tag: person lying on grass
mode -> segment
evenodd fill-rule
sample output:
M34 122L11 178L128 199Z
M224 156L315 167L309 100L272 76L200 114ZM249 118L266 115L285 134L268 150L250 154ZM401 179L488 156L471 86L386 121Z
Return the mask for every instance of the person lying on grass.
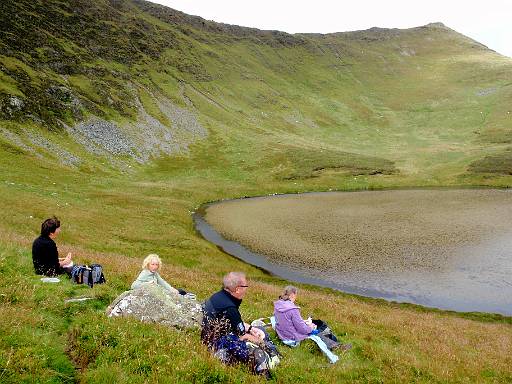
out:
M154 284L160 286L164 289L171 293L183 295L188 298L193 299L197 298L193 293L187 292L182 289L177 289L173 287L162 278L158 272L162 266L162 262L160 258L157 254L149 254L143 261L142 266L142 270L136 280L131 284L131 289L136 289L146 284Z
M54 240L61 231L59 218L55 217L46 219L41 225L41 232L39 237L34 240L32 247L32 257L35 273L39 275L54 276L66 273L69 275L73 266L72 256L69 252L65 258L59 258L58 250Z

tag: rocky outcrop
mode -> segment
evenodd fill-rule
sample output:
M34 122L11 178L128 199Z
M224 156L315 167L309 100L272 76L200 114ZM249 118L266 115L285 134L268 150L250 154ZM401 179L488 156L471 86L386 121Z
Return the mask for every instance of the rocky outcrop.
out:
M137 289L124 292L118 297L113 302L107 309L107 313L108 317L127 316L133 317L144 322L157 323L180 328L194 328L200 326L202 319L202 310L201 306L195 299L191 299L178 294L171 293L158 286L152 285L145 285Z

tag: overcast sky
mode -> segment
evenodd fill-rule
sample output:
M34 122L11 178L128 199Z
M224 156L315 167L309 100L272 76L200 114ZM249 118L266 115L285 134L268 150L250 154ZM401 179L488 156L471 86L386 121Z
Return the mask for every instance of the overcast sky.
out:
M328 33L366 29L376 26L386 28L407 28L419 26L434 22L440 22L504 55L512 57L512 0L487 0L483 1L467 0L325 0L304 1L296 0L259 0L255 1L233 0L151 0L189 14L200 16L208 20L262 29L285 31L289 33L308 32Z

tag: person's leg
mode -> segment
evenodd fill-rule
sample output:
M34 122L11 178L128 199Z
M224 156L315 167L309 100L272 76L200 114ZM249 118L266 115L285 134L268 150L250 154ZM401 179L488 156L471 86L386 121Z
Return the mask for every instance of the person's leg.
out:
M332 364L336 363L339 359L339 357L330 351L326 344L323 342L321 338L315 335L313 335L308 337L308 338L312 340L318 345L321 350L327 357Z
M300 342L293 340L282 340L283 344L284 344L288 346L293 348L297 347L300 343Z
M69 277L71 277L71 272L73 268L73 263L70 263L70 264L63 266L60 269L59 274L65 274Z
M343 344L338 341L335 341L327 335L326 336L323 332L317 335L317 336L321 338L330 350L347 351L351 349L352 348L352 344L348 343L347 344Z
M336 349L339 345L339 343L320 333L320 334L316 335L321 338L321 339L326 345L330 350Z
M270 367L270 356L261 348L253 343L247 342L247 345L249 353L249 360L248 362L251 369L255 374L263 376L269 379L271 378Z

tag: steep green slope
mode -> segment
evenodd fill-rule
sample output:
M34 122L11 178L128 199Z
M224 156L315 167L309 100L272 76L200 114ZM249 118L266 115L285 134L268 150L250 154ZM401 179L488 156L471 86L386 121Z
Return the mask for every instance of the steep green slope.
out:
M356 167L350 153L372 157L364 162L374 164L369 173L397 172L438 174L439 169L453 176L465 173L469 162L487 156L509 156L504 150L510 138L511 60L500 56L477 43L439 24L405 30L372 30L326 35L293 35L215 24L146 2L11 2L2 3L3 29L0 61L2 73L0 100L3 120L46 126L50 130L62 128L62 123L74 124L92 115L119 123L138 120L138 104L165 126L172 125L157 100L167 100L193 111L212 133L218 132L226 141L242 139L257 159L276 153L288 153L286 160L290 161L323 148L330 158L339 156L340 162L312 160L311 169ZM292 177L297 173L292 169L283 173L283 177Z
M242 309L248 320L271 313L271 302L285 282L231 258L196 235L190 213L204 202L242 196L330 189L347 190L421 186L486 185L511 186L511 141L512 61L437 23L407 30L372 30L324 35L297 35L218 24L142 1L117 0L31 1L0 1L0 208L4 213L0 226L0 382L258 382L241 367L225 368L200 345L198 331L182 332L126 321L112 321L102 315L104 308L136 278L142 257L154 251L165 260L164 276L176 286L182 286L205 298L218 287L221 276L228 270L244 270L250 276L251 288ZM504 382L512 380L510 319L484 314L459 315L356 297L304 285L301 301L304 310L325 318L356 347L339 365L325 369L322 356L309 349L283 350L285 357L277 372L278 382ZM42 285L32 273L29 248L42 220L54 213L63 220L63 231L58 241L60 252L73 251L78 262L100 262L105 266L108 284L92 291L66 282L55 286ZM66 297L89 295L95 299L79 305L63 303Z

